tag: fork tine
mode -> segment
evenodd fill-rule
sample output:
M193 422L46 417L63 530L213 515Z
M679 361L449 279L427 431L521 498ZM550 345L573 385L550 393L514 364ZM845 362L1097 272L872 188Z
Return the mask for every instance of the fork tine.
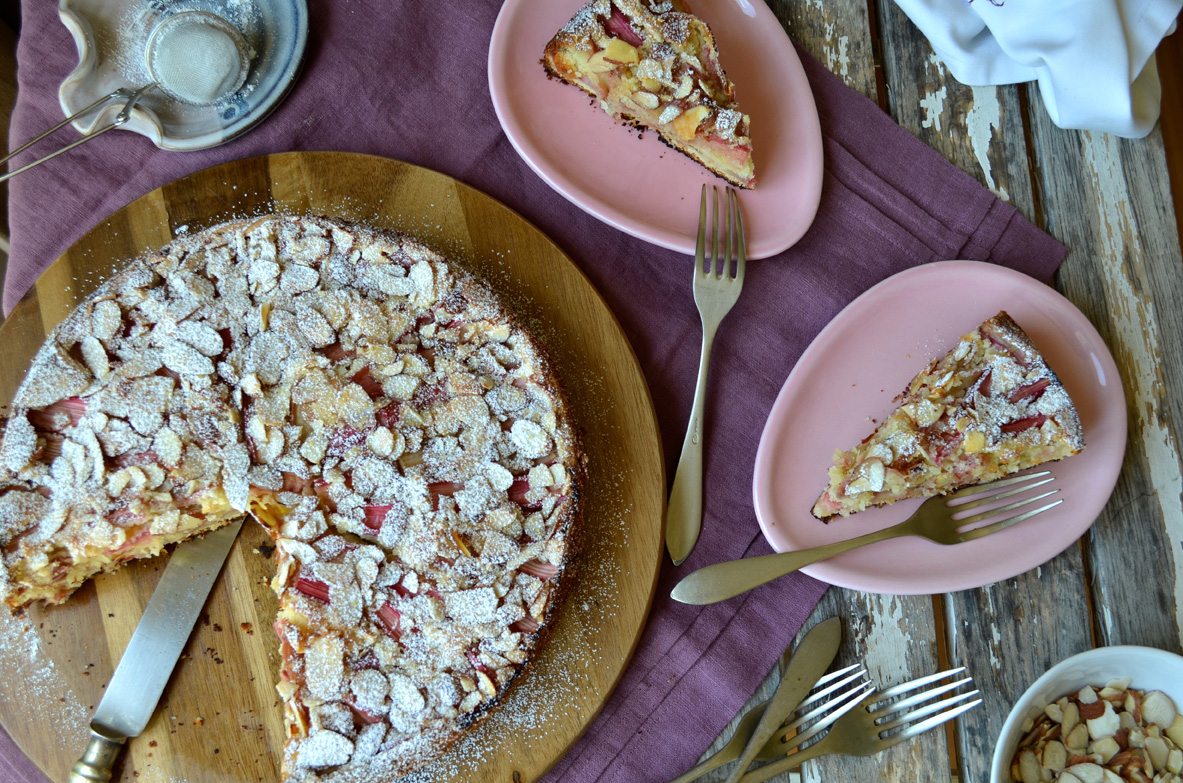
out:
M951 706L979 695L979 691L975 690L964 693L954 695L931 704L919 707L896 718L876 725L876 730L880 735L887 730L908 724L912 724L919 719L931 715Z
M702 187L700 202L700 210L698 230L695 259L696 264L695 271L695 278L704 273L705 255L706 204L706 183Z
M732 279L732 263L735 256L735 225L733 215L733 206L734 196L730 187L725 189L725 212L727 239L726 255L722 258L722 278L728 280Z
M1028 485L1018 486L1008 490L988 495L977 500L969 501L957 504L946 504L953 512L960 512L998 501L1039 487L1054 481L1056 477L1050 477Z
M864 667L860 669L857 664L834 674L840 674L848 672L852 669L859 668L856 672L852 673L809 696L799 704L796 711L799 711L811 704L822 699L834 691L839 689L862 677L867 673ZM823 684L823 680L819 680L818 684Z
M746 261L746 241L742 218L742 214L739 208L737 195L733 189L729 189L734 213L734 223L738 237L738 255L736 259L736 280L742 283L744 277Z
M879 709L869 712L871 716L876 719L892 714L929 700L963 685L972 682L972 678L967 677L956 681L923 691L912 696L889 703ZM882 703L881 700L875 703Z
M960 534L963 541L973 540L998 531L1030 518L1061 504L1062 499L1035 509L1031 510L967 532ZM1032 501L1040 499L1032 497Z
M858 700L872 693L875 689L872 683L868 681L863 681L814 708L783 725L778 731L782 736L811 722L828 715L830 711L834 711L832 718L825 718L817 724L810 726L809 731L813 733L829 724L846 710L840 709L845 701L852 699Z
M830 726L849 711L865 702L866 698L876 691L872 683L866 682L840 695L780 728L767 743L766 747L775 746L778 755L783 755L802 744ZM781 739L789 732L802 726L809 721L820 717L820 719L793 737L782 742Z
M815 682L815 687L823 685L844 676L857 669L862 669L861 664L857 663L824 675Z
M956 520L957 527L961 528L988 519L996 517L1000 514L1020 508L1058 493L1059 489L1016 501L1000 507L981 512L971 516ZM1063 502L1059 499L1056 504Z
M708 271L710 276L717 278L719 274L718 267L721 248L720 243L719 220L719 195L717 186L712 186L712 201L711 236L710 255Z
M1011 476L983 484L973 485L959 489L946 495L946 499L952 499L971 496L1003 487L1050 475L1051 471L1046 470L1038 472Z
M961 666L946 671L918 678L908 682L897 685L880 692L879 697L879 701L897 696L920 687L949 677L965 671L967 667Z
M880 748L884 749L892 746L906 739L927 731L952 719L982 703L981 698L962 704L909 726L894 734L880 738ZM979 692L975 691L965 696L973 696Z

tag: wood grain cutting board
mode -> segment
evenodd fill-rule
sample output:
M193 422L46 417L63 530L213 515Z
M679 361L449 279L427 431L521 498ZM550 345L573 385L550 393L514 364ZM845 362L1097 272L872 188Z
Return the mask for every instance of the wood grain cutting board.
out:
M505 705L431 768L425 779L444 781L535 781L567 751L599 711L631 656L650 607L661 557L665 491L661 449L651 399L631 348L605 303L578 269L547 237L499 202L442 174L379 157L330 152L277 154L225 164L172 182L130 204L93 229L52 265L0 330L0 402L8 403L46 333L107 275L140 252L161 246L181 231L195 231L231 218L276 211L325 214L407 232L465 265L489 282L551 351L583 434L589 465L584 553L577 587L560 613L554 638ZM278 780L284 726L274 684L277 665L270 539L259 526L249 522L241 533L146 732L129 742L115 781L210 783ZM61 607L30 609L25 617L0 616L0 723L53 780L62 780L85 745L87 723L168 559L163 556L93 580Z

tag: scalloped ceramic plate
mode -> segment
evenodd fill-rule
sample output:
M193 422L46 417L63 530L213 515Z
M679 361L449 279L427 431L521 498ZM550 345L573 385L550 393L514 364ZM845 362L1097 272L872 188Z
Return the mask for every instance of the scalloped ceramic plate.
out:
M293 84L301 66L307 38L308 12L305 0L181 0L165 3L142 0L60 0L59 16L74 38L80 62L59 88L59 101L67 117L121 87L136 89L150 82L145 61L145 50L149 34L161 20L179 11L202 10L221 16L240 30L252 52L247 82L235 94L211 106L194 106L175 101L158 90L150 90L132 111L129 121L122 127L145 136L162 149L185 151L203 149L230 141L253 127L281 102ZM74 127L84 135L111 120L124 104L120 102L74 122Z
M489 44L489 83L492 100L504 132L520 155L544 181L578 207L621 231L666 248L692 255L696 244L699 196L702 184L727 184L687 157L662 144L655 132L639 134L615 122L579 89L548 78L540 62L546 43L587 0L506 0L499 14ZM740 191L749 259L774 256L794 244L812 224L820 199L823 170L822 140L816 105L800 59L779 21L761 0L688 0L687 5L709 24L717 40L723 67L736 88L739 107L750 116L758 182L755 191Z
M974 588L1015 576L1049 561L1079 538L1093 523L1110 497L1120 471L1127 435L1125 396L1114 359L1095 328L1074 305L1048 285L1013 270L982 262L950 261L923 265L889 277L852 302L828 324L799 359L774 403L759 444L754 471L754 508L764 535L777 552L814 547L887 527L908 517L922 501L908 500L822 523L809 512L825 485L833 451L856 444L894 409L893 398L929 360L954 348L959 338L1002 309L1010 313L1034 341L1071 396L1081 416L1086 446L1082 453L1045 466L1054 474L1064 502L1051 510L989 536L949 547L916 537L899 538L865 546L801 569L813 577L850 589L889 594L931 594Z

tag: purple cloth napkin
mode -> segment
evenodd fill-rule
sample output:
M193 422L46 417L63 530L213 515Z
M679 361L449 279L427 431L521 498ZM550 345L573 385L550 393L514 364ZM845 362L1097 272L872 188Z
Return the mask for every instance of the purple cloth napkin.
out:
M800 51L817 101L825 140L825 184L817 220L803 240L780 256L750 263L743 298L716 341L707 409L707 495L702 539L687 564L663 570L652 614L631 666L590 731L546 777L545 781L642 783L666 780L690 766L755 689L815 606L826 586L798 573L726 602L705 608L677 605L667 594L680 577L709 562L768 553L752 510L751 475L758 439L774 398L802 350L838 311L870 286L907 267L956 257L996 262L1049 281L1066 250ZM310 0L312 25L304 70L293 92L266 122L239 140L216 149L184 154L161 152L140 136L112 133L11 181L11 256L3 301L8 311L43 269L91 226L136 197L177 177L228 160L284 150L338 150L380 154L436 169L477 187L514 208L556 241L588 275L617 315L638 354L656 405L671 481L691 402L701 332L688 281L689 258L641 242L598 222L550 190L520 159L500 129L488 93L485 61L499 0L391 4L382 0ZM75 63L74 47L52 4L25 0L18 55L19 97L12 121L12 147L61 119L55 91ZM0 731L0 777L15 783L43 783L44 778Z

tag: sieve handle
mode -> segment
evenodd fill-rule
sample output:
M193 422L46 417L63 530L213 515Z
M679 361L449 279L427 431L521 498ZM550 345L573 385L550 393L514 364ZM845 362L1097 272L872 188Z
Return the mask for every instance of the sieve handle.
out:
M157 85L153 83L132 91L127 88L120 88L92 103L10 153L0 160L0 165L76 120L96 110L103 111L115 101L126 99L123 107L112 122L53 152L14 170L0 174L0 183L20 173L47 161L127 122L132 110L146 92Z

